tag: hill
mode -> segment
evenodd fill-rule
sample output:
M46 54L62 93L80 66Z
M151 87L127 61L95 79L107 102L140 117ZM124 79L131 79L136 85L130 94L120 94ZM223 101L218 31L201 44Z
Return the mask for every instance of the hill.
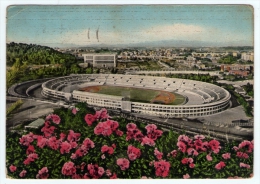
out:
M74 62L77 60L76 59L73 55L67 54L62 53L57 51L52 48L45 46L43 46L32 44L16 43L12 42L7 44L6 55L6 62L7 66L11 66L18 60L23 63L38 65L47 64L61 64L70 62Z

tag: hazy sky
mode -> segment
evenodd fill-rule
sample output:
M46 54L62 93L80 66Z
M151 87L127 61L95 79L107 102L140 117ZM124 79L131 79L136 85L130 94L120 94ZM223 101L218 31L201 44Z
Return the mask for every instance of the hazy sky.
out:
M100 44L137 43L153 41L166 40L203 41L231 44L235 42L239 45L253 45L253 7L244 5L172 5L142 6L138 5L122 6L117 6L113 5L111 6L10 6L7 10L7 42L15 42L32 43L45 45L66 44L73 44L85 46L93 44ZM99 43L96 38L96 31L99 26ZM90 29L90 39L88 39L88 29Z

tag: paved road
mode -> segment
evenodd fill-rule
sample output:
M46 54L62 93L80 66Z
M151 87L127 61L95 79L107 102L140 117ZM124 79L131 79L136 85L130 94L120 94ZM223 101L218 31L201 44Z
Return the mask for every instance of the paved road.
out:
M6 125L8 127L14 126L19 124L22 122L29 120L37 119L39 117L47 115L53 112L53 109L61 107L58 105L60 104L49 102L32 99L22 99L24 102L22 106L18 109L18 113L17 113L11 118L7 120ZM18 99L19 98L13 97L7 97L7 101L10 100Z
M241 85L246 85L247 83L254 84L254 80L249 80L237 81L233 81L221 80L216 81L219 83L231 84L234 85L238 85L243 86Z

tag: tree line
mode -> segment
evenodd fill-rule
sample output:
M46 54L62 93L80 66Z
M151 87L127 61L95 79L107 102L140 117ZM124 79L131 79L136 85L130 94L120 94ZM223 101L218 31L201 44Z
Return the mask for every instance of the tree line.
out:
M15 83L36 79L61 76L68 75L73 73L77 74L78 73L92 73L94 69L90 68L82 68L78 66L79 60L73 55L59 52L49 47L32 44L16 43L12 42L7 45L6 58L7 66L9 66L6 76L6 84L8 88Z

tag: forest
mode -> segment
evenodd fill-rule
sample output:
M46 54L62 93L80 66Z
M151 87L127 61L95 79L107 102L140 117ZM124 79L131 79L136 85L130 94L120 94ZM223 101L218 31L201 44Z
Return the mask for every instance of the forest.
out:
M77 59L74 55L59 52L49 47L32 44L16 43L12 42L7 44L6 59L7 70L6 77L6 84L8 88L15 83L24 81L37 79L50 77L54 77L68 75L72 73L92 73L92 68L82 68L77 65L82 61Z

